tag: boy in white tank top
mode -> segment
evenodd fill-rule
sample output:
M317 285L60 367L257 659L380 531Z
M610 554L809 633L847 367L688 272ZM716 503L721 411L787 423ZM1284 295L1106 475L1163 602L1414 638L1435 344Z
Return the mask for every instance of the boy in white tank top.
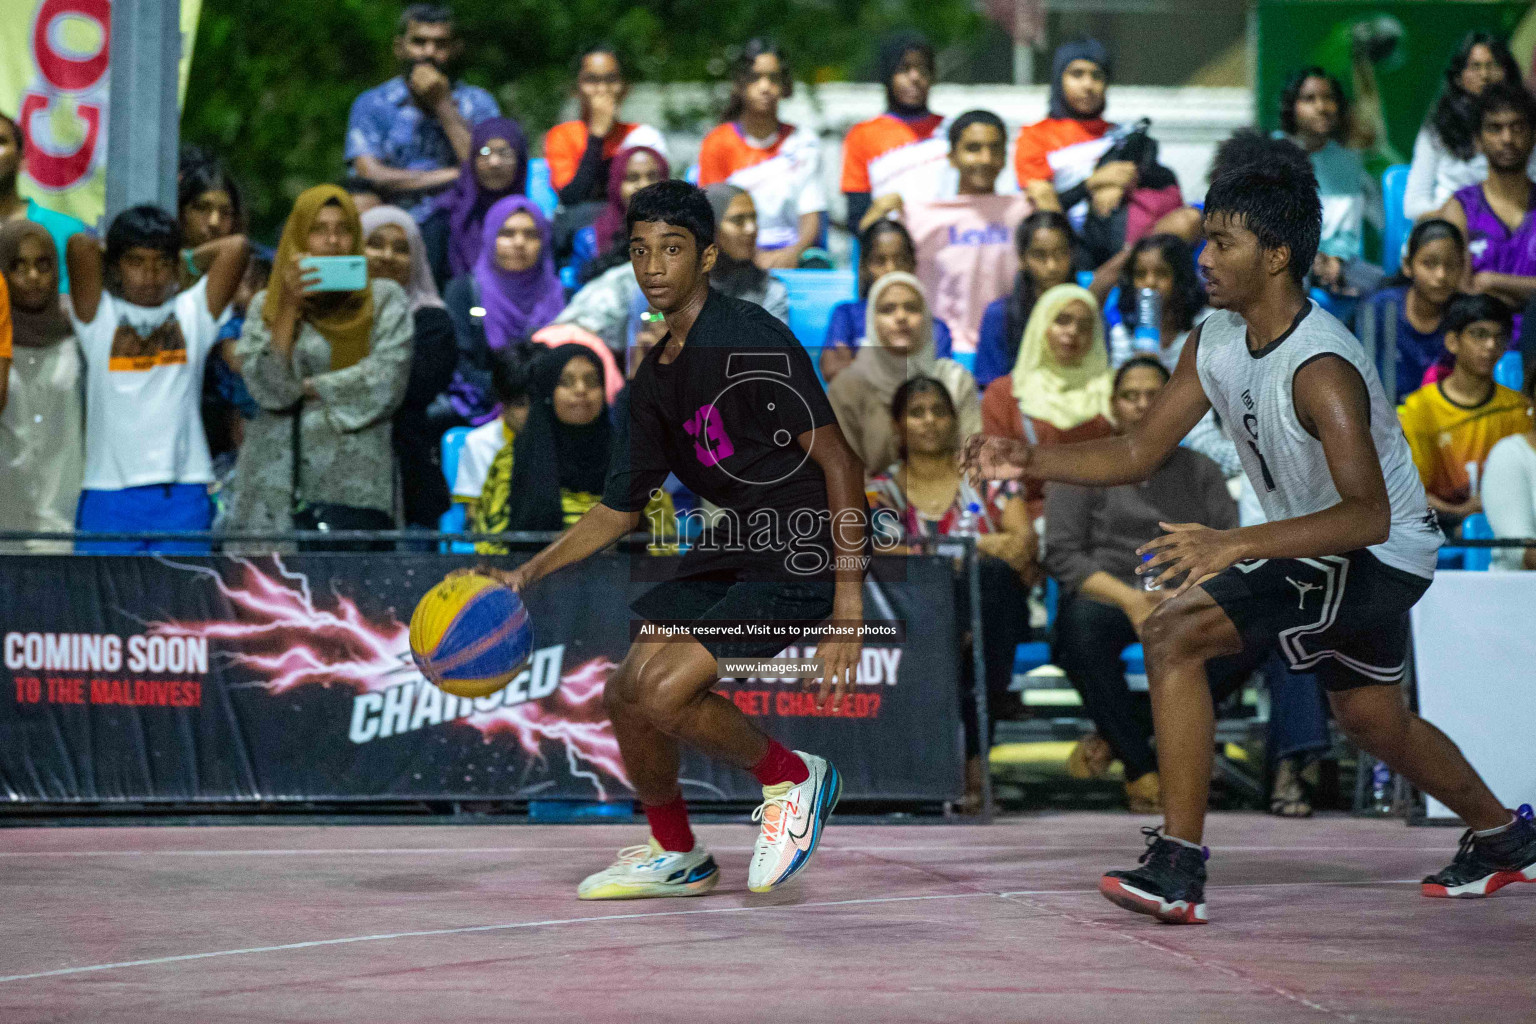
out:
M1455 810L1470 827L1453 864L1423 881L1426 896L1483 896L1513 881L1536 881L1536 828L1529 805L1513 813L1501 805L1448 737L1405 707L1397 687L1405 671L1409 610L1431 583L1439 541L1407 444L1371 363L1348 330L1306 298L1302 282L1317 250L1321 218L1316 182L1306 156L1292 144L1276 139L1257 161L1217 176L1205 200L1206 246L1199 259L1215 312L1189 336L1173 377L1137 430L1087 443L1039 447L1004 438L978 436L967 446L967 467L975 477L1046 479L1100 487L1136 482L1150 475L1210 407L1226 422L1269 523L1225 531L1189 524L1160 524L1169 532L1141 548L1166 598L1143 625L1165 811L1165 834L1152 833L1140 868L1103 875L1099 889L1112 903L1172 923L1205 923L1203 830L1214 741L1214 719L1205 666L1210 659L1278 647L1294 671L1315 671L1325 686L1336 719L1358 745Z

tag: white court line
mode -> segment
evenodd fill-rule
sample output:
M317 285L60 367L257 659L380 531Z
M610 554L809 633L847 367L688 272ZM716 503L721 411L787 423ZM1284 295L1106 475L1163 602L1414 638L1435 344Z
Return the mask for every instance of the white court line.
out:
M307 848L223 850L211 849L164 849L79 851L40 849L21 851L0 851L0 857L120 857L173 856L206 857L253 856L405 855L421 855L594 852L604 848L600 844L579 846L546 846L395 848ZM1004 844L965 844L902 846L882 846L822 845L822 851L879 853L983 851L1120 853L1133 848L1133 843L1114 845L1073 845L1051 846ZM1246 852L1319 853L1361 852L1358 846L1288 846L1212 846L1213 854ZM1386 847L1371 851L1377 853L1410 853L1445 852L1449 846L1428 847ZM714 852L748 852L752 846L712 846Z
M997 893L978 891L965 893L858 899L795 904L742 906L680 911L605 915L570 919L554 919L334 938L239 949L221 950L68 968L18 975L0 976L0 984L21 981L131 967L149 966L229 956L256 954L356 943L407 938L429 937L552 926L649 918L786 910L807 907L825 907L987 897L996 897Z
M1412 884L1419 884L1420 878L1407 879L1379 880L1374 879L1362 880L1344 880L1293 882L1247 883L1207 886L1207 890L1220 891L1271 888L1329 886L1358 886ZM1079 890L1019 890L1002 892L997 894L1001 897L1071 894L1076 895L1088 893L1099 894L1100 890L1096 888Z
M978 891L963 893L810 902L797 904L741 906L679 911L604 915L578 918L506 923L323 939L259 947L204 952L59 969L0 977L0 984L125 968L158 965L230 956L259 954L365 942L513 930L551 926L633 920L656 917L691 916L926 901L949 900L983 897L1004 898L1023 896L1099 894L1095 889L1020 890L1004 892ZM1406 880L1244 884L1209 887L1218 890L1292 886L1404 884L1418 880Z

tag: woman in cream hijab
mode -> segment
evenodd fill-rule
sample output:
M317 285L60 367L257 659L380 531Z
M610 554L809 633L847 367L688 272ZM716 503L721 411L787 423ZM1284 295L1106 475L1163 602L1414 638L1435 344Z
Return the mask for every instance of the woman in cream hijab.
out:
M1074 284L1061 284L1040 295L1026 325L1014 368L1009 375L994 380L986 389L981 406L984 433L1042 444L1074 442L1108 436L1114 432L1109 416L1112 381L1104 330L1097 302L1089 291ZM1043 491L1038 481L1028 481L1025 496L1034 517L1043 509Z
M975 382L969 371L952 359L933 356L933 320L925 292L917 277L904 272L892 272L881 277L870 289L867 301L867 335L852 364L837 375L828 388L828 396L844 434L869 473L880 472L897 457L897 440L893 432L889 405L896 391L905 381L922 375L941 381L957 409L960 445L981 428L981 413Z

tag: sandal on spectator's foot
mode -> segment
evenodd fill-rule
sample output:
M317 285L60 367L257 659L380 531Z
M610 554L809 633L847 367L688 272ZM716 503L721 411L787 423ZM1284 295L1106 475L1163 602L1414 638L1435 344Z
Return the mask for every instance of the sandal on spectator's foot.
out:
M1065 767L1070 776L1077 779L1097 779L1107 775L1114 760L1114 752L1106 740L1096 732L1090 732L1081 738L1074 746L1068 756Z
M1162 811L1160 779L1156 770L1144 774L1132 781L1125 784L1128 810L1133 813L1158 813Z
M1276 766L1274 782L1271 792L1269 810L1272 815L1291 818L1306 818L1312 815L1313 786L1305 777L1300 762L1294 758L1283 758Z

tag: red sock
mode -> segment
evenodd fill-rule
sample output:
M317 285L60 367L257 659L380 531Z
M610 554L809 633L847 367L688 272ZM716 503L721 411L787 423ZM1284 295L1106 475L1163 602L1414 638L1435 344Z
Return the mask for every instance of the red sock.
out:
M776 740L770 738L768 749L761 761L750 769L761 785L769 786L787 782L797 785L809 778L809 771L804 761L797 755Z
M643 805L652 835L664 850L672 852L688 852L694 849L695 841L689 822L684 798L680 795L664 805Z

